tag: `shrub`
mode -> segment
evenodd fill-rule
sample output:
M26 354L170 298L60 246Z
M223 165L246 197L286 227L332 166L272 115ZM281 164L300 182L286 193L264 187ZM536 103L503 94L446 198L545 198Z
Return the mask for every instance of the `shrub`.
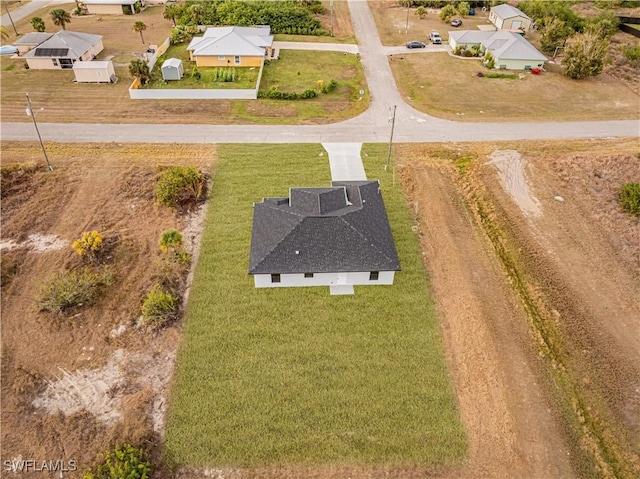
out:
M440 20L446 23L450 22L454 16L455 17L458 13L458 10L456 8L453 4L449 4L442 8L439 15Z
M159 204L171 207L176 207L186 203L199 201L203 195L205 183L205 176L194 168L186 167L171 167L162 172L156 186L156 196Z
M635 65L640 65L640 45L629 45L625 46L623 52L625 57L629 62L630 64Z
M495 67L495 59L491 53L487 51L484 58L483 63L485 67L491 70Z
M96 271L89 269L84 269L76 271L66 271L56 274L40 286L40 292L39 311L49 311L58 314L69 308L89 304L97 298L101 286L108 286L114 283L114 279L112 274L107 268L100 271Z
M84 479L148 479L151 472L151 467L149 462L144 459L145 454L143 448L137 448L129 444L125 444L122 446L116 446L115 450L108 452L103 463L100 464L92 471L84 475Z
M619 200L624 210L631 214L636 216L640 216L640 183L626 183L622 188L620 193Z
M141 309L142 316L141 323L147 325L157 328L169 321L175 319L178 307L178 297L170 292L163 290L159 285L154 285L147 294L143 302Z
M72 248L81 256L88 257L91 261L95 261L98 253L102 246L103 240L102 235L96 230L89 232L83 232L81 237L72 243Z
M160 239L160 247L163 252L168 253L168 257L172 260L175 260L181 264L186 264L190 259L190 255L182 248L183 240L183 235L175 229L170 229L163 232Z

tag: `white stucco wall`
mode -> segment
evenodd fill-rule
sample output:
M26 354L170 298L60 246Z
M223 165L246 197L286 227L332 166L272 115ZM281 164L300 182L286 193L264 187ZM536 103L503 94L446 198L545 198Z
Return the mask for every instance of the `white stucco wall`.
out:
M538 65L544 66L544 61L538 60L521 60L503 59L495 58L495 69L500 69L501 65L505 65L507 70L525 70L526 65L532 68L538 67Z
M313 278L305 278L303 273L289 274L282 274L280 283L271 283L271 274L260 274L254 275L254 283L256 288L275 287L296 287L319 286L344 285L389 285L393 284L395 271L380 271L378 280L374 281L370 281L370 272L321 273L314 273Z

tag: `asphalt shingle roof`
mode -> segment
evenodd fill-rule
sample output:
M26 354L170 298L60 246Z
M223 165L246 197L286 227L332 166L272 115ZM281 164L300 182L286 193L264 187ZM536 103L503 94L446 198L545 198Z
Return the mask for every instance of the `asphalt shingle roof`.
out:
M200 55L215 56L222 55L245 56L263 56L265 52L265 48L272 45L274 37L270 35L270 28L266 27L246 27L231 26L227 27L212 27L207 29L202 37L194 37L187 48L196 56Z
M457 43L474 44L481 44L490 51L496 59L544 61L548 59L525 39L520 35L516 33L508 31L486 31L464 30L462 31L453 31L449 32L449 36Z
M346 181L332 183L332 188L291 188L289 198L265 198L262 203L255 203L249 266L249 274L350 272L367 271L396 271L401 268L377 181Z
M507 4L501 4L491 8L491 11L494 12L502 18L506 19L520 16L531 19L526 14L517 8Z
M76 32L61 30L24 55L25 58L33 58L45 56L55 56L53 57L63 56L67 58L79 58L102 39L101 35ZM39 49L42 52L52 52L56 51L67 50L66 54L60 55L38 55Z

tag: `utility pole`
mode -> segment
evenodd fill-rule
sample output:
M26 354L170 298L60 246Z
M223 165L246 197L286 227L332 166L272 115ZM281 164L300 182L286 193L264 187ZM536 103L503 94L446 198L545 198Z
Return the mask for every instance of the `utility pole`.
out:
M330 0L330 15L331 35L333 38L333 29L334 23L333 10L334 0Z
M396 111L397 105L393 105L393 113L391 119L391 133L389 143L387 159L385 170L388 171L390 167L391 151L394 131L395 121Z
M28 116L31 116L36 130L37 134L44 156L47 166L50 171L53 171L53 168L49 161L38 127L36 120L36 112L33 111L31 101L28 93L26 93L26 97L28 106L26 110Z
M408 34L409 12L410 14L410 2L407 2L407 13L405 29L405 34Z
M19 35L10 13L8 9L7 4L6 2L3 2L5 7L6 12L10 20L12 26L14 30L16 36L18 36Z

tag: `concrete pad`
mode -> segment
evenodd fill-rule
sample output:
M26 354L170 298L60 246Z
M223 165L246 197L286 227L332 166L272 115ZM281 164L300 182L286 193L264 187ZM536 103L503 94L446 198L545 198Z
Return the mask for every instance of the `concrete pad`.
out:
M322 143L322 145L329 155L329 159L332 181L365 181L367 180L361 156L361 151L362 143Z
M331 285L330 288L330 295L353 295L354 293L354 287L351 285Z

